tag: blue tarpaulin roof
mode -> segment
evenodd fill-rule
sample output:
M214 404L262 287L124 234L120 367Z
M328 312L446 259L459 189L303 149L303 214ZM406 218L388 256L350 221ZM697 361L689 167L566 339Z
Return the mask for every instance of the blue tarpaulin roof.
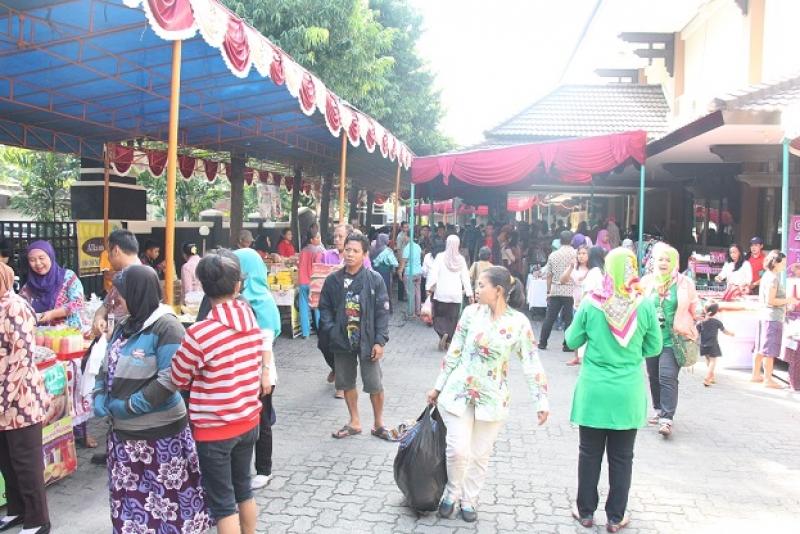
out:
M156 35L141 8L126 6L122 0L0 0L0 143L45 150L76 153L84 157L101 158L103 142L143 138L167 141L172 43ZM321 111L307 116L287 89L252 68L244 79L233 75L220 53L198 33L182 42L179 142L181 146L234 152L291 166L301 165L307 174L338 173L341 139L333 136ZM363 186L392 191L398 163L382 156L380 148L369 154L364 143L349 149L347 175Z

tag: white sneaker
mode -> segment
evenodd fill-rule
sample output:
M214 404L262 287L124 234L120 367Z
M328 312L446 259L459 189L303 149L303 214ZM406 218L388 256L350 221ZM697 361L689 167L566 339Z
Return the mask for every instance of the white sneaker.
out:
M271 473L270 475L258 475L254 476L251 480L251 489L255 490L263 488L269 484L273 477Z

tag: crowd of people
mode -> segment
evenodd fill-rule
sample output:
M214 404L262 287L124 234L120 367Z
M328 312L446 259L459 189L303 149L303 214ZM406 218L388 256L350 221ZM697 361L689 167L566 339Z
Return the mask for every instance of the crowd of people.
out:
M444 364L426 399L438 406L446 425L448 482L438 514L451 518L457 507L464 521L474 521L493 446L510 412L509 362L512 355L521 360L540 425L549 419L548 383L540 358L558 321L566 328L561 349L573 355L567 365L581 365L569 419L579 427L578 488L573 515L582 526L593 526L602 456L607 453L611 489L606 504L609 533L628 525L627 499L631 484L633 449L638 429L652 423L665 438L673 435L679 395L679 374L694 343L710 365L704 385L714 384L719 332L733 336L715 316L720 308L713 302L702 308L692 278L679 271L679 251L664 242L653 246L648 266L641 270L632 246L610 218L603 227L590 230L584 222L573 232L562 224L529 223L446 226L370 230L340 224L332 230L332 247L326 250L318 227L309 228L299 253L300 318L304 338L315 328L336 396L345 399L348 420L331 435L339 440L363 433L356 382L359 373L374 414L370 435L387 440L395 439L383 418L385 398L381 367L394 302L412 298L414 315L429 305ZM185 327L163 302L158 244L147 242L141 250L133 233L119 229L109 235L107 258L112 284L91 325L92 335L109 341L93 391L85 400L97 417L108 419L107 452L94 458L107 466L113 532L128 532L135 524L154 531L203 532L215 525L220 534L256 532L256 505L252 492L269 484L272 476L272 426L277 419L271 398L278 383L274 342L281 332L280 316L268 284L264 256L273 253L270 241L243 231L236 250L215 249L201 257L193 243L183 245L183 290L204 295L195 323ZM26 248L29 276L17 295L13 271L0 261L0 469L7 484L8 510L0 522L0 532L22 523L25 534L45 534L50 528L42 474L42 419L49 400L33 358L36 325L80 325L85 293L75 273L59 265L52 245L38 240ZM772 363L779 354L785 307L795 305L780 276L787 263L781 251L762 252L762 240L753 238L748 257L734 244L720 277L739 293L757 292L762 308L752 379L773 388ZM537 340L527 309L524 279L535 268L545 273L548 297L545 317ZM340 266L325 278L316 307L310 304L309 288L316 264ZM296 255L291 231L283 231L276 253ZM75 425L75 437L87 447L97 446L82 420ZM647 415L647 383L654 413Z

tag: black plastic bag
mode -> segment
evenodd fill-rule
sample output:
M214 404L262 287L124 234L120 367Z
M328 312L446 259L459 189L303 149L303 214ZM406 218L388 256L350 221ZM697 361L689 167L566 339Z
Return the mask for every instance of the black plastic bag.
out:
M446 428L438 411L435 406L428 406L417 420L416 424L403 434L394 463L394 479L412 508L418 511L433 511L437 509L447 482L446 455Z

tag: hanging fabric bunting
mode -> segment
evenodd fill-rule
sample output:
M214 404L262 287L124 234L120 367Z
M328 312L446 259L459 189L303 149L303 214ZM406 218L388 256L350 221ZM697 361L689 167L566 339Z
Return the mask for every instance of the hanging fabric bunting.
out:
M258 176L259 180L260 183L269 184L271 185L271 180L272 178L271 173L264 171L260 171Z
M283 55L278 49L273 47L273 60L270 69L270 77L276 85L283 85L285 81L285 74L283 64Z
M287 191L291 192L293 189L294 182L294 178L293 177L285 176L284 179L284 184L287 190Z
M388 133L384 131L383 135L381 139L380 148L381 153L384 158L388 157L389 151L389 138Z
M128 7L136 7L141 4L150 25L159 37L166 40L188 39L194 36L196 29L195 20L189 1L163 0L123 0Z
M163 175L167 162L167 153L164 151L150 149L146 150L148 161L148 166L151 173L154 177L159 177Z
M366 134L364 138L365 147L369 153L373 153L375 149L376 145L377 136L376 135L376 129L373 121L369 120Z
M258 172L252 168L246 167L244 173L244 180L248 185L252 185L254 179L254 175Z
M308 117L314 114L316 102L315 86L311 76L308 72L305 72L300 86L299 95L299 100L301 105L301 109Z
M109 146L111 149L109 154L112 165L118 174L122 175L126 175L131 168L134 156L134 150L133 148L115 144Z
M303 182L302 191L307 196L311 194L312 189L311 184L307 182Z
M197 26L203 39L211 46L218 49L222 47L228 27L227 23L229 16L228 10L221 6L214 0L191 0L192 8Z
M391 147L389 153L390 162L391 161L395 161L397 156L397 139L393 136L391 136Z
M359 113L354 111L351 114L351 121L349 125L348 132L348 137L352 145L355 147L359 146L360 142L360 125L359 127L360 120Z
M181 175L186 179L191 178L194 173L195 169L196 162L196 158L186 155L178 155L178 164L180 171Z
M326 101L325 118L326 124L329 130L334 136L338 137L341 126L341 117L337 100L334 94L328 91Z
M236 17L229 17L228 24L228 28L223 43L224 52L223 57L227 66L232 72L236 76L240 78L247 78L251 66L250 55L250 48L247 37L246 25L242 20Z
M218 171L219 163L214 161L208 160L203 160L204 168L207 180L212 183L215 179Z
M280 187L282 179L282 176L276 173L272 173L273 182L273 186Z

